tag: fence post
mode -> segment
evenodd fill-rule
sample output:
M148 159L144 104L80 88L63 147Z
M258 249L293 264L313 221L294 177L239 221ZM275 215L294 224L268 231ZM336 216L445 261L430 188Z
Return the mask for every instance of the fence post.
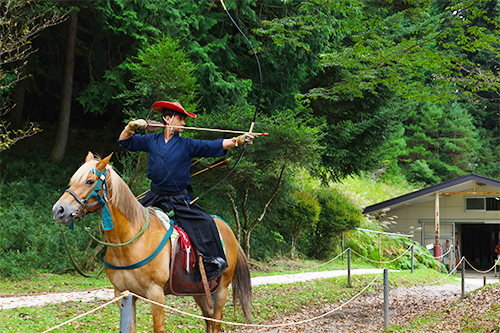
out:
M383 272L383 276L384 282L383 280L384 296L384 329L388 329L389 327L389 294L388 273L388 269L384 268Z
M381 235L379 232L379 269L381 266Z
M342 263L344 263L344 259L345 243L344 236L344 232L342 232Z
M348 283L348 287L352 287L351 282L351 250L349 247L347 250L347 251L348 271L347 274Z
M485 276L483 276L483 287L486 286L487 282L487 277Z
M465 257L462 257L461 278L461 298L464 298L465 296Z
M119 332L122 333L130 333L130 329L132 313L132 304L133 296L129 296L121 299L120 314L120 328Z
M414 244L412 244L411 249L411 273L414 273Z

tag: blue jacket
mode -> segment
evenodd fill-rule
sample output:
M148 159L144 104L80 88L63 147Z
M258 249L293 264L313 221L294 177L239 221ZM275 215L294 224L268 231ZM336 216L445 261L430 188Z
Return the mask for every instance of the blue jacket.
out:
M181 137L178 133L171 137L167 143L165 143L164 136L164 130L160 133L143 135L134 135L130 138L125 140L118 140L119 144L127 151L144 151L149 153L148 168L148 172L147 176L155 186L165 191L174 192L185 190L190 182L190 170L193 157L222 157L227 153L223 149L222 143L223 139L213 140L198 140Z

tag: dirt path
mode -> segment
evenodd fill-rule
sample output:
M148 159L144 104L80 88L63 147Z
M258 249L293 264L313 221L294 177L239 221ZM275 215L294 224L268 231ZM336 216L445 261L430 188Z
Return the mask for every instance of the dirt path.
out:
M362 295L338 310L323 318L305 324L281 328L261 329L244 329L240 332L302 332L306 333L327 332L375 332L383 330L383 293L380 285L377 291ZM461 294L461 283L436 286L425 286L391 289L389 293L390 311L390 324L401 324L407 322L417 315L427 313L445 306L459 298ZM34 296L8 297L0 298L0 309L40 306L45 304L72 301L88 302L97 299L111 300L114 296L112 289L100 289L80 292L47 294ZM252 285L269 284L282 284L347 275L347 270L332 271L261 277L252 278ZM319 316L339 306L337 305L326 305L320 308L307 308L302 312L291 316L279 318L268 324L288 322L296 322ZM483 286L483 280L478 278L466 278L466 294ZM380 269L356 269L351 271L351 275L382 273ZM489 279L488 283L498 282L498 279Z

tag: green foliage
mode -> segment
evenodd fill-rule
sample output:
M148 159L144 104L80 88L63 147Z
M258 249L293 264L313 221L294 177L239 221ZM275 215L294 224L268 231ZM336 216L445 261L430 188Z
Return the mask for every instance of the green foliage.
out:
M0 276L22 278L41 270L58 273L68 270L71 266L59 233L59 227L53 219L52 206L64 192L71 174L76 170L76 166L66 161L58 164L37 155L30 154L28 159L21 159L11 160L8 164L2 163L2 176L0 187ZM84 232L79 223L75 223L75 230L67 233L68 243L73 254L81 266L85 268L89 255L83 254L89 243L88 237ZM89 217L84 220L87 225L95 228L98 224L98 218ZM1 158L5 160L7 152Z
M289 202L285 204L283 208L281 208L281 225L290 231L291 239L291 253L292 259L295 255L295 250L297 239L309 228L313 228L319 219L321 207L315 193L311 190L296 190L289 198Z
M195 108L196 89L197 87L196 80L193 74L196 67L188 58L186 53L180 49L178 41L168 36L165 36L154 40L154 45L145 44L144 48L140 49L138 55L134 60L138 61L124 64L132 75L131 83L135 86L131 89L125 91L116 97L123 100L129 109L124 112L129 115L142 115L141 118L146 118L151 106L157 100L179 101L188 112L193 112ZM141 108L148 110L140 112Z
M360 210L355 206L351 200L339 191L335 189L325 188L321 188L317 194L321 209L318 222L311 230L308 239L309 244L308 249L308 254L317 259L325 259L331 257L339 243L338 243L340 234L345 231L351 230L359 226L363 218Z

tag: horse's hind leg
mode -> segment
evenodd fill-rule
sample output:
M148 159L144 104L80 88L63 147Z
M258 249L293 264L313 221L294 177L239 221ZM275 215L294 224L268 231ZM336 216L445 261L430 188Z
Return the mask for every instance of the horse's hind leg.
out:
M197 296L193 296L196 302L201 309L202 311L203 316L209 318L213 318L214 310L214 309L209 307L207 299L208 298L204 295L201 295ZM214 331L212 327L213 323L213 322L205 320L207 329L207 333L214 333L219 331Z
M223 311L227 298L227 287L223 287L222 284L214 295L214 307L212 310L208 305L206 296L194 296L195 300L202 310L204 316L206 317L213 318L218 320L222 320L223 316ZM210 321L206 320L207 329L207 333L217 333L220 331L221 323L219 322Z

